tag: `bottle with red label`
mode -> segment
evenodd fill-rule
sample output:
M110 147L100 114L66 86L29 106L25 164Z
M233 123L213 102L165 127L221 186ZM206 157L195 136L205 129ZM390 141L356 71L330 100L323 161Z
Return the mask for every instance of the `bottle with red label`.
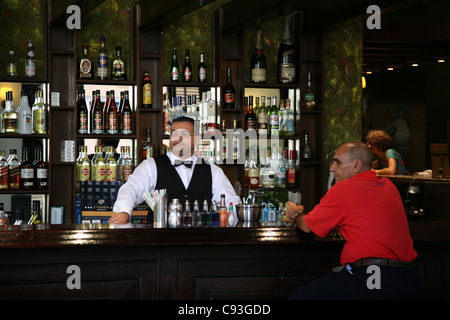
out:
M224 108L230 109L234 109L235 107L235 90L232 84L231 69L232 68L227 68L227 82L224 88L223 93Z

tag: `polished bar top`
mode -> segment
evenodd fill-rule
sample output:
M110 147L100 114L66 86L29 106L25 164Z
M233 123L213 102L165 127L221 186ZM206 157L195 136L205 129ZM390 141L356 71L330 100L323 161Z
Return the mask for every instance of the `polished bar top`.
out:
M199 245L261 244L276 244L337 243L344 241L337 232L331 232L328 237L320 238L312 234L306 234L293 226L278 226L240 225L233 227L165 228L156 228L148 224L128 224L124 225L104 224L67 224L61 225L11 226L0 230L0 248L47 248L93 246L138 246ZM411 236L415 242L450 242L450 221L409 221Z

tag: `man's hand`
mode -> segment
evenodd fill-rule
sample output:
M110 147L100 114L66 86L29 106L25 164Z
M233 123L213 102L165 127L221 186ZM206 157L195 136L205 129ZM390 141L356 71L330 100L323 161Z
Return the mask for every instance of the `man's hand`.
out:
M300 229L306 233L310 233L312 231L311 230L307 225L304 220L304 215L305 217L304 211L304 207L301 205L297 205L292 202L288 201L287 203L286 210L286 215L289 219L293 219L295 224L297 224Z
M125 224L129 222L130 216L125 212L121 212L114 214L109 220L108 222L110 223L121 224Z

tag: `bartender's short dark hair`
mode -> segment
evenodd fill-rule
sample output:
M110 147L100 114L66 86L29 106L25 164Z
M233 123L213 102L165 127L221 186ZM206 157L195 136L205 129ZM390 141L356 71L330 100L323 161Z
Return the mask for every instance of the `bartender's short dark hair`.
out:
M172 121L172 124L178 122L189 122L193 125L194 131L194 135L198 135L195 133L197 132L196 128L195 121L193 118L186 116L182 116L177 118Z

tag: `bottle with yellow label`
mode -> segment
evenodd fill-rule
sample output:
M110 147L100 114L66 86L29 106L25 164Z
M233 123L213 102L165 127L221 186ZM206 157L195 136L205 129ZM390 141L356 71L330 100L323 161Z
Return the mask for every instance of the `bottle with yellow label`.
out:
M43 221L41 217L40 201L38 200L33 200L32 207L32 211L30 219L28 222L28 225L41 224L43 224Z
M106 165L101 148L100 146L97 158L95 164L95 181L105 181L106 179Z
M149 71L145 69L144 73L144 77L142 83L142 107L145 108L152 108L152 82L149 75Z
M87 146L83 146L81 147L80 148L80 155L78 159L77 163L78 181L90 181L91 177L91 174L90 169L91 171L90 163L89 159L87 155Z
M38 90L35 94L35 101L32 108L33 129L33 133L36 134L45 134L47 133L46 129L47 125L47 114L43 99L43 92L42 90Z
M117 179L117 162L114 156L114 147L109 146L108 148L107 146L106 163L106 181L116 181Z

